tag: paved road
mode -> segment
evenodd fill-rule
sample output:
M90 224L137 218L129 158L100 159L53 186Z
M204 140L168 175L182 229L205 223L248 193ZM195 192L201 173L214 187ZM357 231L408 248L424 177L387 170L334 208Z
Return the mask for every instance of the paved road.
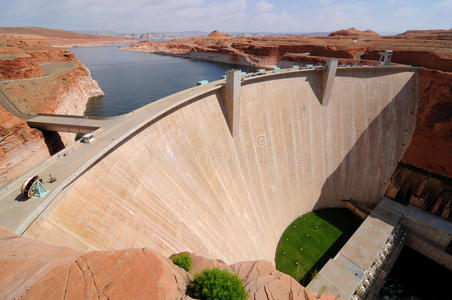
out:
M26 120L30 119L34 116L32 115L26 114L21 112L15 105L12 101L10 101L7 95L3 90L1 86L0 87L0 104L4 109L20 119Z
M77 66L77 62L73 61L69 62L56 62L41 64L40 67L44 70L43 75L36 77L30 78L12 79L8 79L0 80L0 84L2 82L6 82L25 81L36 80L49 77L53 75L58 71L65 71L73 69Z

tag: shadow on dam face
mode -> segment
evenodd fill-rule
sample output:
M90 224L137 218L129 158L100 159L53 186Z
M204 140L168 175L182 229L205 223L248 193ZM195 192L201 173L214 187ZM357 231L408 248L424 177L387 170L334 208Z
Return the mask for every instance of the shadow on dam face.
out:
M391 176L397 165L393 162L398 162L410 143L414 128L413 124L415 117L416 107L411 104L416 99L410 99L405 96L413 89L417 94L417 76L412 76L392 100L390 105L386 106L361 135L333 173L327 178L321 190L321 194L313 209L318 209L337 206L337 200L356 200L370 205L375 204L382 199ZM356 160L355 157L375 157L375 159L368 159ZM356 170L368 174L361 178ZM370 199L368 195L374 196Z
M228 263L253 259L273 260L278 241L285 228L298 216L318 208L343 206L341 199L352 199L374 204L378 202L385 189L392 171L408 145L413 131L417 104L417 74L411 71L354 70L338 71L328 106L322 106L318 100L319 76L315 73L299 76L280 76L272 80L255 80L242 86L240 100L240 134L232 138L222 110L222 91L209 93L173 110L136 132L68 186L23 234L58 245L85 250L149 247L168 255L180 251L191 251L201 255L221 259Z

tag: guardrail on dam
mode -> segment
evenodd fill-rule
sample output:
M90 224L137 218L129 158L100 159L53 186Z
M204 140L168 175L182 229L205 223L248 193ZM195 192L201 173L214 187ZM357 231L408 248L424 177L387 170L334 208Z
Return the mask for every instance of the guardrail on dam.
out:
M414 128L418 94L417 72L411 67L349 67L337 69L328 102L322 104L322 70L283 70L243 79L238 100L240 115L235 121L240 130L233 136L228 125L228 110L224 102L223 81L214 82L170 96L111 122L97 134L94 144L77 144L61 153L44 167L33 170L45 177L51 169L58 180L44 200L32 199L25 202L14 201L14 184L3 194L0 218L4 225L29 237L82 250L112 249L135 247L151 247L166 255L186 250L205 256L221 259L228 263L252 259L264 259L272 261L280 236L293 219L314 209L343 206L341 199L353 199L375 204L381 199L393 170L410 142Z

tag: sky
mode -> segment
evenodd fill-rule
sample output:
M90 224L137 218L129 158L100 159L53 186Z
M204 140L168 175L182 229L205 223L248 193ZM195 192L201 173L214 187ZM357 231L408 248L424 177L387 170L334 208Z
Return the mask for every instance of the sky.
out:
M452 0L322 0L224 0L128 0L124 1L112 0L0 0L1 5L0 16L0 26L35 26L79 31L100 30L112 30L118 32L152 32L209 31L215 29L226 32L326 32L353 27L363 30L371 29L381 33L395 33L413 29L448 29L452 27Z

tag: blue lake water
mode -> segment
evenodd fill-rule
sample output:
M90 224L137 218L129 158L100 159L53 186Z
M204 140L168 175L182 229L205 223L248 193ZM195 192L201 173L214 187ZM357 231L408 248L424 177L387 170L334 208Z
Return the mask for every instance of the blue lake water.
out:
M69 48L89 69L93 78L98 81L106 96L90 100L84 115L93 116L113 116L127 113L147 104L169 95L194 86L198 80L207 80L211 81L218 80L229 69L236 67L246 71L251 69L232 65L195 60L145 53L120 50L115 46L83 47Z

